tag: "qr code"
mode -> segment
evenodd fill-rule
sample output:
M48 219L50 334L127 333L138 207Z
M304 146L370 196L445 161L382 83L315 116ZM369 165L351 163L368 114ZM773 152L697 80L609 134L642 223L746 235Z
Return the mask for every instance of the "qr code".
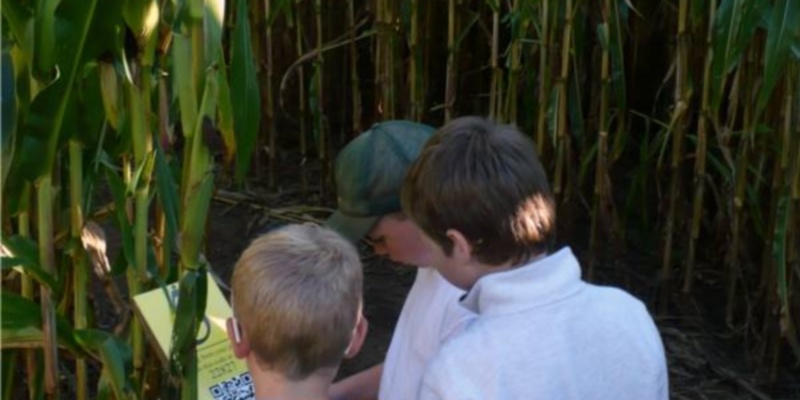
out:
M219 383L210 387L211 394L214 400L251 400L255 399L255 395L253 383L250 374L246 372Z

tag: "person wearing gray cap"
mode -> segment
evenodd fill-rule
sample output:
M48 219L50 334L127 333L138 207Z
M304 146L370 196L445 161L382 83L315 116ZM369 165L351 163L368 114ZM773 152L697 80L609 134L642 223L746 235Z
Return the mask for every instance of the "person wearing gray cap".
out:
M474 315L458 304L458 299L465 293L448 283L437 271L430 267L431 254L420 230L401 210L400 193L407 169L419 154L426 141L434 132L433 127L408 121L388 121L376 124L353 140L338 154L335 167L335 176L338 208L325 223L353 242L364 240L370 244L376 253L404 265L419 267L415 281L406 299L394 332L384 363L378 365L334 383L329 394L333 400L379 399L384 400L409 400L417 397L423 372L428 362L437 352L442 343L465 326Z

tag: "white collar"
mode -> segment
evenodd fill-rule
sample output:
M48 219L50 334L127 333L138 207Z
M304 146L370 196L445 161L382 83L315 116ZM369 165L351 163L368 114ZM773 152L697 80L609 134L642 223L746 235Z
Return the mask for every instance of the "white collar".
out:
M480 278L460 302L464 307L480 315L489 315L508 314L546 305L563 299L577 293L583 286L580 265L569 247L565 247L557 252L512 269L488 274Z

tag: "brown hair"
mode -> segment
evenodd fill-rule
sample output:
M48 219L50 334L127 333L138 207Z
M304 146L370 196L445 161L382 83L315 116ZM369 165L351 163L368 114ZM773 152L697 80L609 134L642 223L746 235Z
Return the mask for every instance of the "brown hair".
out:
M319 368L337 367L351 339L360 311L362 296L362 266L355 248L347 241L331 230L312 224L297 224L286 226L258 237L243 253L237 263L232 277L233 303L236 316L249 342L251 350L255 352L262 366L282 373L290 380L303 380Z
M402 203L405 211L425 233L441 247L448 256L452 253L453 242L446 236L447 229L454 229L463 234L473 247L473 256L483 264L498 265L508 262L520 263L532 256L547 252L554 240L555 212L553 198L544 169L537 157L533 143L513 126L499 125L481 117L463 117L451 121L437 131L427 143L420 156L410 168L405 180L402 192Z

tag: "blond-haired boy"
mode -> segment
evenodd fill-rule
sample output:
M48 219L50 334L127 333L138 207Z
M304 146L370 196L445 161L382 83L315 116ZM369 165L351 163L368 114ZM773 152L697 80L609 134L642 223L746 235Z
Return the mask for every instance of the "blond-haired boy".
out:
M354 356L359 350L367 331L367 325L362 313L362 266L355 248L347 241L331 230L312 224L296 224L282 227L259 237L244 251L237 263L232 278L232 298L234 318L228 322L228 332L236 357L246 360L254 385L256 399L306 400L325 399L342 358Z

